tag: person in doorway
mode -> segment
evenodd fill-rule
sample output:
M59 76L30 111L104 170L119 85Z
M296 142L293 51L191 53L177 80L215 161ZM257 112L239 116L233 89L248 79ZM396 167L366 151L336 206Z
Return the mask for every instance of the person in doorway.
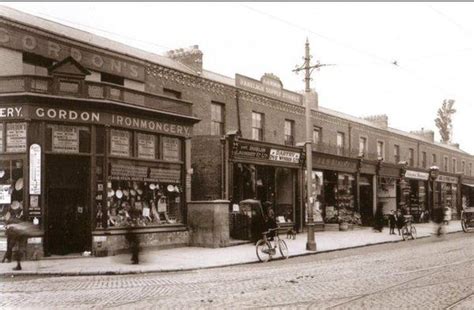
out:
M380 232L382 232L384 225L384 224L383 205L379 203L378 205L377 203L377 208L374 217L374 230Z
M395 230L394 232L397 222L397 217L394 210L391 210L391 214L390 212L388 219L389 219L389 233L390 235L395 234Z

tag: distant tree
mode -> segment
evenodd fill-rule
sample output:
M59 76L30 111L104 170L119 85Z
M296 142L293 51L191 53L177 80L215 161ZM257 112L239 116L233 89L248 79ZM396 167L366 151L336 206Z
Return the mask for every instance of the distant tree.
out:
M443 102L442 107L438 109L437 114L438 117L435 119L435 123L439 130L441 137L441 142L446 143L450 143L451 139L452 131L452 115L457 111L453 107L455 100L449 99L444 99Z

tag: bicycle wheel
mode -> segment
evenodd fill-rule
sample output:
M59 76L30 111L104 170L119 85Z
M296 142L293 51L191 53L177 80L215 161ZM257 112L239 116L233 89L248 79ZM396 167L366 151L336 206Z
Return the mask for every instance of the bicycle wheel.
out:
M278 245L281 256L285 259L287 259L289 257L289 253L288 248L285 241L280 239L278 241Z
M405 242L408 238L408 230L406 226L404 227L403 227L401 232L402 238Z
M256 245L256 253L258 258L260 262L266 262L271 259L271 252L272 248L270 243L262 239L258 241Z
M414 225L411 225L410 230L410 234L413 240L415 240L417 237L417 233L416 229Z

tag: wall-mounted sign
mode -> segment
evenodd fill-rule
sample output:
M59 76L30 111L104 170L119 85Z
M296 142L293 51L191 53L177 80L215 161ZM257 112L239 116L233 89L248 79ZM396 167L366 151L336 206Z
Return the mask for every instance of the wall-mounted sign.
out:
M134 129L157 133L189 137L192 133L192 127L181 124L129 116L92 111L91 111L38 107L26 110L25 117L42 120L50 120L67 122L108 125L130 129Z
M166 137L162 137L163 149L163 160L168 161L178 161L181 159L180 156L180 140L176 138Z
M41 146L37 144L31 144L30 149L29 178L29 191L30 195L41 195Z
M145 181L148 176L148 167L128 165L119 164L111 163L110 178L114 180L140 181Z
M292 163L299 163L301 154L298 152L274 149L270 149L269 159L271 160L287 162Z
M138 144L138 154L137 154L139 158L151 159L155 159L155 136L151 135L143 134L139 133L137 136Z
M235 78L236 86L240 88L278 99L284 101L299 105L303 105L303 96L295 92L289 91L282 88L282 84L278 77L265 75L262 77L260 81L244 76L237 74L236 73Z
M458 182L458 178L456 177L449 176L443 175L439 175L436 179L437 182L441 182L448 183L457 184Z
M37 195L30 195L30 200L29 211L28 211L30 216L40 216L41 214L41 209L39 203L39 196Z
M122 75L129 78L137 80L144 80L145 69L143 64L139 64L122 58L114 57L75 45L48 38L30 31L26 31L3 24L0 28L0 46L6 47L11 49L29 52L60 61L70 56L80 63L85 67L98 71Z
M110 153L112 156L116 156L129 157L130 155L130 132L126 131L116 130L111 130L110 139Z
M3 137L4 127L3 123L0 123L0 153L3 152L4 149L3 144L3 140L4 142Z
M429 173L425 172L416 171L410 170L406 170L405 175L406 178L408 178L420 180L428 180L429 176Z
M52 127L52 152L71 153L79 153L79 128L70 126L54 125Z
M178 168L166 168L162 167L164 168L150 168L150 176L149 174L150 179L156 179L160 181L158 182L169 183L181 183L181 170Z
M6 152L26 152L26 123L6 123Z

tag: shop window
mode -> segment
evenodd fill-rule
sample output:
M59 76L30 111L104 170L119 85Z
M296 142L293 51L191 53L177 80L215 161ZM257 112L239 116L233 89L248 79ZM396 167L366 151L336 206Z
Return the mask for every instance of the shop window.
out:
M167 88L163 88L163 94L169 97L175 98L177 99L181 99L182 97L182 93L178 91L171 89Z
M224 134L224 107L222 104L216 103L211 103L211 135L219 135L219 136Z
M422 152L422 156L421 163L422 168L426 168L427 166L427 156L426 152Z
M337 155L343 155L344 151L345 143L345 134L341 132L337 132L336 146L337 148Z
M160 140L161 140L161 149L162 159L166 161L182 161L181 139L177 138L164 136L162 136Z
M124 78L120 76L115 75L102 72L101 75L101 82L109 83L118 85L123 86L124 86Z
M7 123L5 127L6 127L6 153L22 153L26 152L26 145L27 127L27 123Z
M367 138L365 137L359 137L359 156L362 157L366 156L367 154Z
M294 145L295 141L295 136L294 121L292 120L285 120L284 126L285 138L285 145Z
M1 160L0 163L0 223L4 223L13 219L21 219L25 211L23 207L24 205L24 190L23 167L23 160Z
M184 215L183 202L183 188L181 184L181 165L162 164L157 166L137 166L133 163L122 161L113 161L110 165L109 177L110 181L106 182L105 186L98 187L98 196L96 196L96 228L123 228L128 227L132 224L137 227L168 225L183 223ZM103 189L103 193L106 197L106 206L107 214L103 214L102 199L99 189Z
M137 140L136 138L137 144L137 156L138 158L147 159L156 159L156 136L154 135L139 133L137 133Z
M262 141L264 140L263 132L264 122L264 113L252 112L252 138L253 140Z
M400 161L400 146L398 145L394 145L394 161L395 163L399 163Z
M320 143L322 139L322 128L318 127L314 126L316 127L313 127L313 135L312 139L314 144L316 144L316 145Z
M131 132L122 130L118 130L112 129L110 132L110 150L109 152L111 156L127 157L131 157Z
M457 161L454 157L452 160L452 173L456 173L457 163Z
M48 76L48 68L53 65L53 60L37 55L30 53L25 52L23 55L23 74L28 75L35 75Z
M90 142L91 144L90 130L88 127L80 126L68 126L62 125L48 124L46 130L47 128L46 141L46 145L45 150L56 153L68 153L72 154L83 153L90 153Z
M408 160L409 166L414 166L414 149L410 148L408 154Z
M377 155L378 159L384 159L385 155L384 142L382 141L378 141L377 144Z

